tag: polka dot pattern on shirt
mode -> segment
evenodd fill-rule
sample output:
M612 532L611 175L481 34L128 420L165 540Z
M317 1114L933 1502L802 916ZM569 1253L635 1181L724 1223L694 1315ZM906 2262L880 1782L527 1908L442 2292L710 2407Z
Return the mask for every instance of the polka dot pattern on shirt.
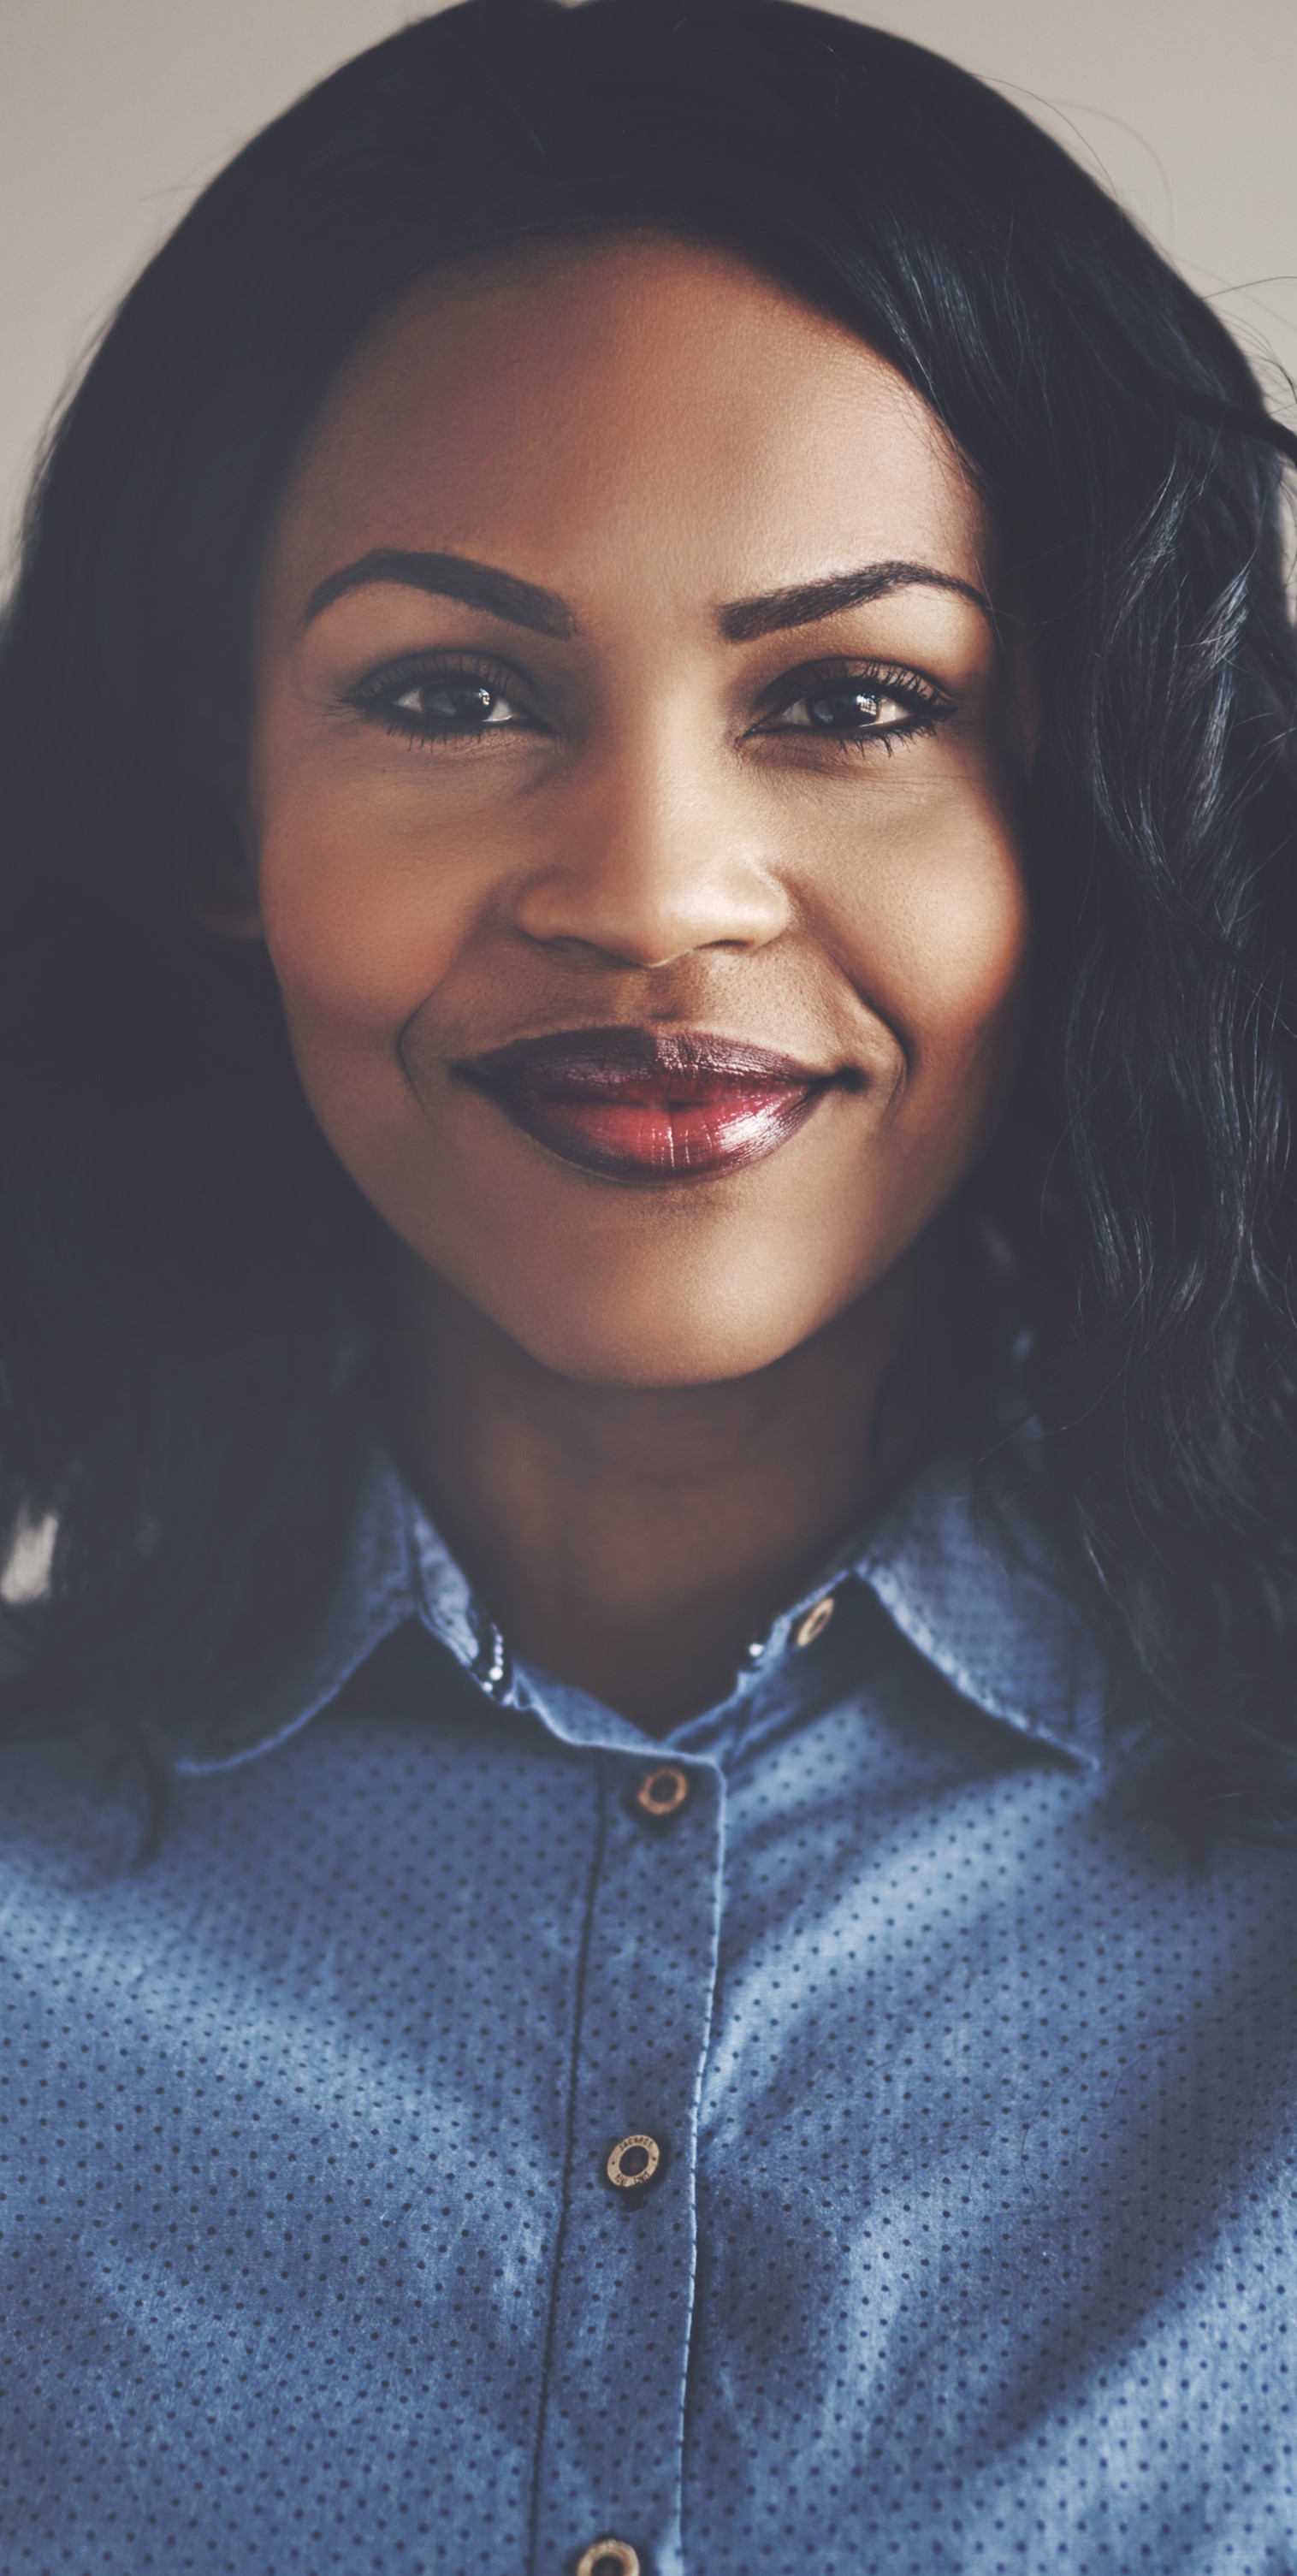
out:
M1104 1750L1069 1613L1050 1613L1036 1576L995 1563L950 1492L863 1567L833 1577L834 1617L802 1648L795 1604L724 1704L652 1747L625 1720L525 1669L487 1689L471 1608L423 1529L413 1557L373 1550L334 1686L300 1681L309 1722L252 1757L191 1768L157 1858L134 1858L135 1818L67 1746L0 1759L0 2321L7 2397L0 2437L0 2563L6 2576L431 2576L483 2568L565 2576L600 2535L621 2535L649 2576L1007 2576L1289 2576L1297 2564L1291 2342L1295 1864L1280 1852L1225 1843L1200 1862L1140 1809L1128 1754ZM639 2132L662 2140L663 2166L639 2201L608 2184L608 2150ZM635 1803L649 1759L681 1766L689 1795L666 1823Z

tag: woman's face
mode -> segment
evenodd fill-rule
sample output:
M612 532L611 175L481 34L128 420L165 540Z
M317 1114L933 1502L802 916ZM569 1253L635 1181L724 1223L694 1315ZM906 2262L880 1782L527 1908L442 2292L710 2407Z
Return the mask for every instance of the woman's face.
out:
M997 574L984 510L934 419L898 376L855 337L723 251L647 237L539 249L458 269L417 291L371 340L341 383L287 496L270 554L260 615L251 799L260 911L302 1081L316 1118L354 1180L416 1257L544 1364L586 1382L662 1387L734 1377L780 1358L876 1285L927 1230L987 1144L1012 1064L1029 932L1012 797L1016 719L989 609Z

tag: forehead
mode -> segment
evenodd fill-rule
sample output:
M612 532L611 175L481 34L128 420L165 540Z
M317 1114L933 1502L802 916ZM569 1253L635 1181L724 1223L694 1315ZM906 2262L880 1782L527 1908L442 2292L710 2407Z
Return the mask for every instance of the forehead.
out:
M287 493L272 552L275 581L308 588L337 563L379 546L436 547L486 559L574 594L612 568L685 582L722 598L884 556L934 561L976 582L987 578L988 530L979 497L938 421L900 375L857 336L727 250L652 234L579 243L555 242L464 262L425 282L384 318L345 369Z

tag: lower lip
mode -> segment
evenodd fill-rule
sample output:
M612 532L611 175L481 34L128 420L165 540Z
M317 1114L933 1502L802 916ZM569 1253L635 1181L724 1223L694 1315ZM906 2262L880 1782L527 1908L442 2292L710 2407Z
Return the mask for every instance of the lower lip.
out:
M535 1085L491 1085L492 1094L522 1130L572 1164L607 1176L652 1185L667 1186L731 1173L773 1154L805 1124L823 1095L825 1084L766 1083L718 1078L688 1099L673 1098L671 1088L642 1080L602 1088L596 1093Z

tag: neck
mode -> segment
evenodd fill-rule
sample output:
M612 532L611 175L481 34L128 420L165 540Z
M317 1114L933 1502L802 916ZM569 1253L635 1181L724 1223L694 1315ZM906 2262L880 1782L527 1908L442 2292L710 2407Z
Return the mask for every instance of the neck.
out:
M721 1384L648 1390L585 1385L546 1369L419 1265L404 1263L390 1353L387 1429L398 1461L517 1655L582 1688L657 1735L728 1694L745 1647L813 1579L820 1565L888 1497L940 1430L966 1382L968 1334L953 1327L949 1255L926 1241L854 1307L770 1367Z

